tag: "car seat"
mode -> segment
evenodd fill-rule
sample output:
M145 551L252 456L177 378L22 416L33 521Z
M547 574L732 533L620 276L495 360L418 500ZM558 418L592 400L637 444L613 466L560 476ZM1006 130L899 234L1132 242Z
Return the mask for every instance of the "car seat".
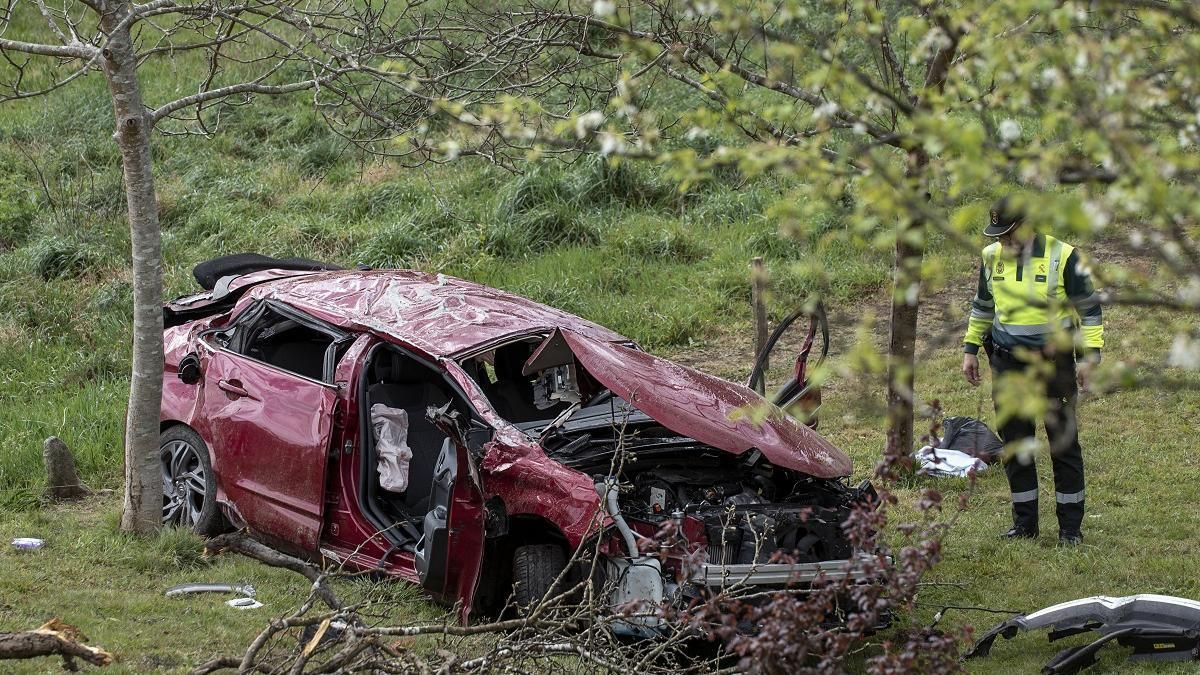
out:
M368 405L377 403L405 410L409 421L407 443L413 454L410 461L408 487L403 496L403 509L409 516L420 517L427 512L435 465L447 436L427 418L427 407L441 406L450 400L441 386L432 381L436 375L432 370L399 353L382 349L374 358L372 374L375 383L368 387ZM376 457L372 457L372 467Z
M488 396L497 412L510 422L519 423L534 421L553 417L553 412L540 410L534 404L533 384L530 378L522 373L522 368L532 352L532 345L523 342L504 346L496 350L494 364L497 381L487 387Z

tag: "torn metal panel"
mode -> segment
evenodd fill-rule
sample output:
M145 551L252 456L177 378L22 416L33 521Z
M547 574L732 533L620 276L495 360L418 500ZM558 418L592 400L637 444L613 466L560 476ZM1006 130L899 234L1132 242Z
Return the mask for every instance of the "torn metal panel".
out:
M772 464L822 478L842 477L851 474L851 462L848 456L814 431L776 408L758 423L748 418L753 409L772 405L750 389L628 347L599 341L568 330L561 333L582 366L595 378L614 393L671 430L738 456L757 448Z

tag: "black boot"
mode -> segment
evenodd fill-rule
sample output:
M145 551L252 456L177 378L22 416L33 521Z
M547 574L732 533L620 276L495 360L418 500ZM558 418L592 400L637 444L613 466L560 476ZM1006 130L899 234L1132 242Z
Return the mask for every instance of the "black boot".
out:
M1039 535L1039 531L1036 526L1031 528L1026 526L1015 525L1000 536L1004 539L1036 539Z
M1075 547L1082 544L1083 538L1082 533L1078 531L1060 531L1058 537L1058 544L1062 547Z

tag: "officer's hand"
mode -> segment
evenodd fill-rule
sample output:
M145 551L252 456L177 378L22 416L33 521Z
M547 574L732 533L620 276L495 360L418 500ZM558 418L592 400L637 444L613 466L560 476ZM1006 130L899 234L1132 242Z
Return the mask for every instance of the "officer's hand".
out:
M1093 366L1091 362L1085 360L1077 363L1076 369L1078 389L1080 394L1085 395L1090 393L1091 373Z
M973 354L964 354L962 371L967 381L973 386L978 386L981 380L979 369L979 363L977 355Z

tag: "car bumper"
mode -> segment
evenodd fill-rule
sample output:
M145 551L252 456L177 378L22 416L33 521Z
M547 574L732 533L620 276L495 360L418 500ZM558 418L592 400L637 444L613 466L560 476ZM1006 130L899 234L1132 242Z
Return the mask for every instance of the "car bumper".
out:
M732 564L727 565L711 564L700 565L690 578L691 583L701 587L718 588L736 585L763 587L781 587L791 585L808 585L818 580L839 581L849 578L856 581L869 581L873 576L871 570L875 562L874 556L861 555L858 559L825 561L812 563Z

